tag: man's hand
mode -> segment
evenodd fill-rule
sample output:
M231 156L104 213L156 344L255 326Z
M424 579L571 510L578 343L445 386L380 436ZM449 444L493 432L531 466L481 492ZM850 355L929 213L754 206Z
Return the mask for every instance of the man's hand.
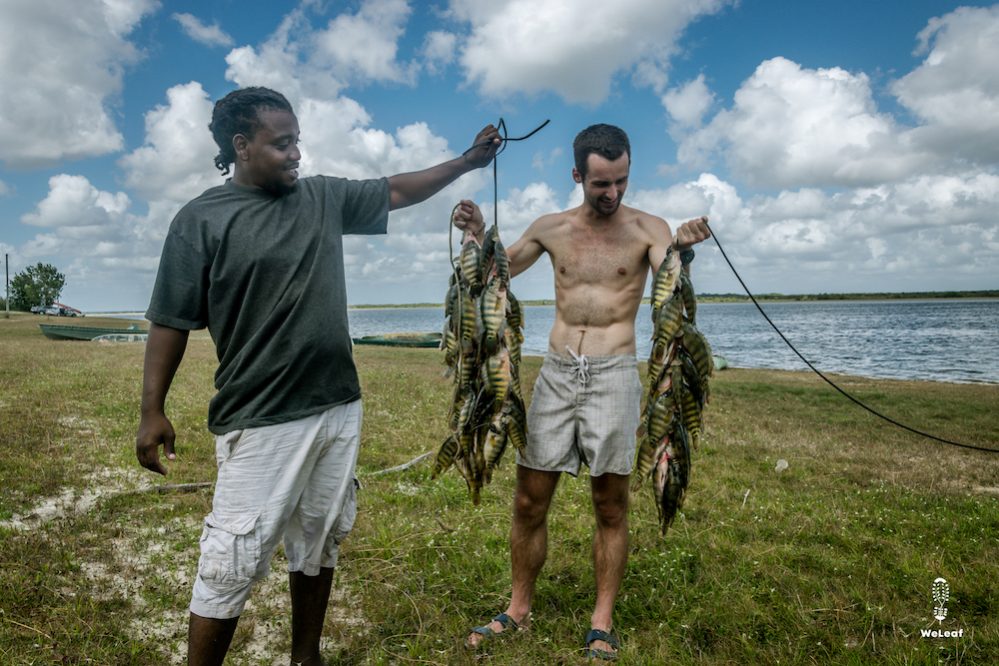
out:
M681 251L688 249L693 245L709 238L711 234L707 224L708 220L707 215L687 221L678 228L674 237L673 244L676 249Z
M160 444L163 444L164 452L168 460L174 460L176 456L174 451L175 433L172 425L163 412L141 416L136 442L136 453L138 460L142 466L150 470L166 476L168 471L160 461L158 449Z
M480 209L473 201L465 199L460 201L453 214L452 220L455 227L478 238L481 238L485 225L483 216Z
M471 148L463 155L466 162L475 168L479 168L487 166L494 158L498 149L501 144L498 129L491 124L489 124L478 133Z

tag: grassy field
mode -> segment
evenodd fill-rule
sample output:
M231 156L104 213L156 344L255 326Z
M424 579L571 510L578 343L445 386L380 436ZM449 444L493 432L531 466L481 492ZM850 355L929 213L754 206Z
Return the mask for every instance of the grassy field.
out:
M845 400L810 373L730 370L717 373L685 508L665 538L660 535L648 486L633 498L631 555L615 618L625 664L999 664L999 456L935 444L880 422ZM195 333L170 395L168 411L178 432L178 456L166 480L140 469L134 459L143 345L51 341L40 336L37 317L16 316L0 323L0 664L167 664L183 662L189 594L202 518L210 508L210 489L158 492L163 484L207 483L214 480L213 446L204 424L215 365L210 339ZM360 467L362 509L354 532L342 551L324 653L330 664L475 663L460 645L467 630L504 608L509 587L507 548L513 469L509 456L475 508L456 472L431 483L429 460L399 473L373 474L435 448L443 437L449 391L437 351L358 347L356 354L365 394L365 422ZM490 645L484 660L497 664L582 664L581 645L594 598L590 550L592 516L586 477L562 480L551 516L549 560L540 577L531 630ZM999 447L999 386L836 378L871 406L917 428L971 444ZM230 664L285 664L290 638L284 554L277 554L271 575L255 592L236 632ZM942 624L933 619L932 582L939 576L950 582L949 612ZM922 629L962 630L958 638L923 638ZM525 386L532 384L540 359L524 361Z

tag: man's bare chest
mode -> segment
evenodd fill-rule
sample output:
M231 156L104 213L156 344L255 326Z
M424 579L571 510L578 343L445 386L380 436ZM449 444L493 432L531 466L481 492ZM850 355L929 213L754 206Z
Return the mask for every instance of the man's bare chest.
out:
M592 233L568 231L558 235L550 241L549 250L557 280L573 284L600 284L605 285L622 280L626 281L646 272L648 245L628 233Z

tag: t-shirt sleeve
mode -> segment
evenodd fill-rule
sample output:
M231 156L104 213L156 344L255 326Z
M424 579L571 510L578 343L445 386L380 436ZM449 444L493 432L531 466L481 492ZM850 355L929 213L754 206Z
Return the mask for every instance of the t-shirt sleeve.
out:
M172 223L163 247L158 271L146 318L154 323L182 330L192 330L205 328L208 322L207 303L210 261L200 242L192 242L185 232L192 231L194 222L181 211Z
M389 186L387 177L378 179L351 181L340 181L344 186L343 193L343 233L369 235L386 233L389 209Z

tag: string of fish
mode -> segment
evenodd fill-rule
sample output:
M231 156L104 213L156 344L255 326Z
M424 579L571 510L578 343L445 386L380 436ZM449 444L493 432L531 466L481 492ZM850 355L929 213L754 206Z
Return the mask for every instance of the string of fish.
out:
M696 326L696 296L688 273L682 270L678 254L671 246L653 277L651 296L653 329L652 346L648 362L648 390L643 402L641 423L638 429L638 448L633 490L638 490L646 477L651 476L653 492L661 529L664 535L683 504L690 477L692 448L696 450L703 427L702 412L709 399L709 380L715 367L709 343Z
M523 342L523 309L510 289L509 258L499 236L497 211L494 204L494 224L486 231L481 245L473 234L467 233L456 261L449 236L452 273L445 302L445 323L440 347L444 352L444 361L453 379L453 397L447 418L449 433L439 448L432 474L435 479L453 465L466 481L473 503L478 505L482 487L491 481L493 472L510 442L520 451L526 444L526 413L520 381L521 346ZM548 120L526 136L517 138L503 137L503 142L528 138L547 124ZM496 194L496 163L494 159L494 199ZM505 133L505 124L501 118L499 128Z
M523 338L523 310L510 289L509 260L500 238L497 225L493 223L481 243L471 234L467 234L457 261L452 261L453 269L445 304L445 321L441 345L448 371L453 377L453 397L448 416L448 435L440 446L432 474L434 479L453 465L466 481L474 504L479 504L481 486L488 483L509 442L521 450L526 442L526 415L520 382L520 361Z

